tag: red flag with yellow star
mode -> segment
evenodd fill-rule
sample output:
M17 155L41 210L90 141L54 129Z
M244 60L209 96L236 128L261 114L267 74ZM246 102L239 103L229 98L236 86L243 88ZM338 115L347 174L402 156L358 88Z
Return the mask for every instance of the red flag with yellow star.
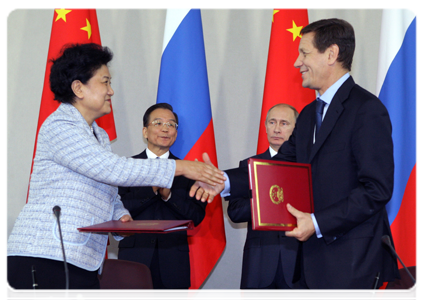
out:
M60 103L54 99L54 95L50 89L49 75L52 64L51 59L58 57L63 46L70 43L94 43L101 44L100 36L96 12L96 9L55 9L54 14L49 47L45 75L44 84L41 102L33 156L35 156L39 129L47 117L57 109ZM113 114L113 109L110 114L104 116L96 120L96 123L108 133L110 140L116 139L116 133ZM31 172L32 174L32 165Z
M268 58L265 82L262 108L258 142L257 153L261 153L267 150L269 146L265 128L265 121L268 110L277 103L284 103L292 105L300 112L303 107L315 99L315 91L302 87L302 79L299 70L294 67L294 63L298 55L298 48L301 37L300 32L302 28L308 25L308 14L307 9L275 9L273 12L273 19L269 47Z

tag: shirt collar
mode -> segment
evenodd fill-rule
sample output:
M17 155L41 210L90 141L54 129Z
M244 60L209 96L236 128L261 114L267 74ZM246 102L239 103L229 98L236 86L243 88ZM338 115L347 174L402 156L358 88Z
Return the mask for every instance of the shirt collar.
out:
M350 74L348 73L346 73L331 86L327 89L323 95L320 95L318 92L318 98L319 98L328 104L326 107L329 106L334 96L338 90L342 85L350 76Z
M275 156L278 152L273 149L273 148L269 146L269 149L271 157Z
M154 159L158 157L157 155L152 152L152 151L147 148L146 149L147 158L151 158ZM160 156L159 158L164 159L168 159L169 157L170 152L168 150L167 152Z

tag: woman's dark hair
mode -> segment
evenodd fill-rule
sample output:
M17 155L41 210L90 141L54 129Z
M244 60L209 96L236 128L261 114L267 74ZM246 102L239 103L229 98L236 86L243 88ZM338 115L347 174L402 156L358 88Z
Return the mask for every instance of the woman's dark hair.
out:
M173 107L170 104L166 103L158 103L149 107L146 111L143 117L143 126L146 127L147 127L150 122L150 115L154 110L159 109L165 109L169 110L174 114L176 123L178 123L178 118L177 114L173 111Z
M109 48L93 43L89 43L87 44L69 44L64 46L61 51L61 55L57 58L51 60L53 64L51 68L50 79L50 88L54 95L54 99L63 103L73 103L75 95L72 90L71 85L74 80L78 80L85 84L93 77L95 72L103 66L108 64L113 59L113 54Z
M315 33L313 41L314 46L321 54L329 47L334 44L338 45L339 49L339 53L337 61L339 61L346 70L351 71L351 67L355 48L355 36L353 27L347 22L340 19L333 18L331 19L324 19L309 24L301 30L301 34L305 34L311 32Z

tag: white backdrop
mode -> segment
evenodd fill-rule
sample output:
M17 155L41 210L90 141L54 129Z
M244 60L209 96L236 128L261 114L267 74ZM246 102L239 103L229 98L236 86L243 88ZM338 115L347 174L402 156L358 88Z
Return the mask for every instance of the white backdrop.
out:
M255 154L256 148L272 16L272 9L202 9L202 16L212 109L219 169L235 168L240 160ZM19 9L11 12L7 19L7 236L9 235L16 218L25 203L46 63L53 13L53 9ZM112 99L118 139L112 144L113 152L123 156L131 156L142 151L146 146L142 137L142 117L146 109L156 101L157 89L166 10L146 9L124 9L118 10L98 9L97 13L102 44L111 48L115 55L110 67L115 95ZM356 51L351 74L358 84L375 94L379 45L381 10L329 10L309 9L309 21L332 17L343 18L352 24L356 33ZM223 201L227 244L224 253L203 287L205 289L238 289L240 283L242 254L247 225L231 223L226 212L227 204ZM116 257L116 243L109 247L110 257Z

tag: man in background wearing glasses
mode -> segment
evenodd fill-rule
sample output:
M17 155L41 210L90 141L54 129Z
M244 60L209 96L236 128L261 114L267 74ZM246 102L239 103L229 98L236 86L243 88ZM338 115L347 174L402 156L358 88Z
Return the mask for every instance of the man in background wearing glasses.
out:
M143 263L150 268L152 276L154 289L186 289L190 287L190 273L189 250L186 230L167 234L137 234L127 237L120 242L118 258ZM195 227L204 219L206 204L193 198L189 197L189 191L194 181L178 175L174 180L171 189L155 187L119 187L119 193L124 205L130 212L134 220L193 220ZM178 116L173 110L172 106L166 103L159 103L148 108L143 117L143 135L148 144L146 149L141 153L132 157L136 159L179 159L168 150L176 140L178 127Z

